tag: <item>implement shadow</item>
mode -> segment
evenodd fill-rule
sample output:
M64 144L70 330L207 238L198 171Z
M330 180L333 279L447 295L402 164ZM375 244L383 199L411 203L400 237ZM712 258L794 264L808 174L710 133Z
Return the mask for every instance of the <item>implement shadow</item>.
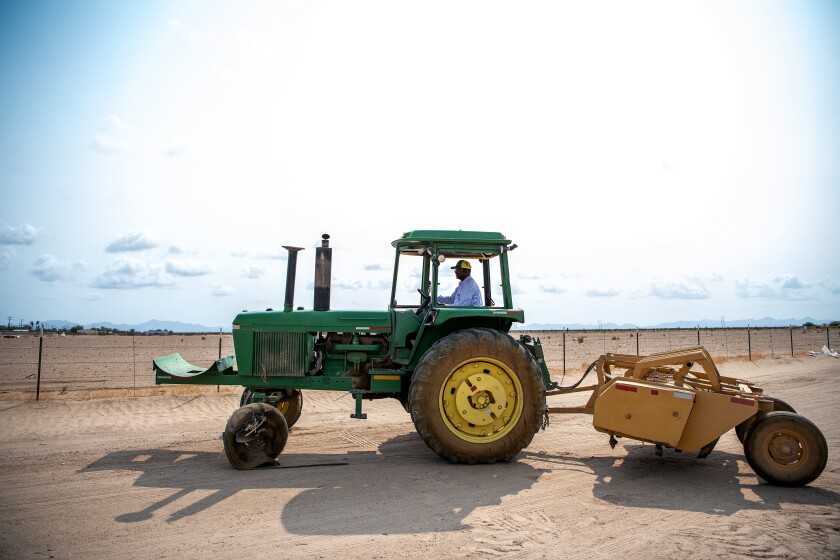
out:
M112 452L84 468L77 473L112 470L140 472L134 487L174 489L173 493L141 510L119 515L115 520L126 524L148 520L164 507L191 499L192 493L209 494L169 515L166 522L176 522L218 505L243 490L302 489L276 513L288 533L304 535L335 535L380 533L395 534L462 530L464 519L476 508L499 504L504 497L516 494L532 486L544 471L520 461L490 465L453 465L441 459L427 447L415 432L392 438L382 443L377 451L328 454L282 454L276 466L247 471L234 471L220 453L157 449ZM367 510L361 505L372 503L376 506Z
M728 516L743 510L779 510L782 503L791 504L834 506L840 504L840 493L818 487L819 479L810 486L792 488L769 485L750 471L739 472L739 462L745 462L744 456L716 450L707 459L698 459L695 454L665 451L662 457L655 456L654 445L631 443L622 445L628 453L620 456L579 457L547 453L524 453L523 455L542 467L557 465L556 470L591 471L596 477L591 491L594 498L623 507L701 512L714 515Z

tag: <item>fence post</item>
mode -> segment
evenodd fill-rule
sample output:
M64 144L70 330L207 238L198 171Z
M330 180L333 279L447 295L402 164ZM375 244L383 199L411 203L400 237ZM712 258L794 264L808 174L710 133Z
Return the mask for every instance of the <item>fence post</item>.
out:
M568 329L567 327L563 332L563 372L565 375L566 371L566 336Z
M827 339L826 345L830 352L830 350L831 350L829 334L830 332L829 328L826 324L826 341Z
M698 324L697 329L697 345L700 346L701 346L700 337L700 329Z
M38 364L36 384L36 401L40 400L39 399L40 391L40 385L42 366L43 337L43 325L40 326L39 343L39 349Z
M221 360L222 356L222 328L220 328L219 337L218 355L218 359ZM221 386L217 385L217 393L220 392L220 387Z
M790 343L791 355L793 358L794 354L793 337L792 325L789 325L790 339Z
M748 340L748 351L749 361L752 361L751 350L751 332L749 324L747 328Z
M636 346L637 356L640 355L639 346L639 329L637 325L636 330Z
M135 336L132 332L132 347L133 369L133 396L136 397L136 357L135 340Z

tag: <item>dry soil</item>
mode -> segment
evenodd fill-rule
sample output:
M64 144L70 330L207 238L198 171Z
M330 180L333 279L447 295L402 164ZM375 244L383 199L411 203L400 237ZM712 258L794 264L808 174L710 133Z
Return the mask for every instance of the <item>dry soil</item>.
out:
M822 356L721 363L722 374L750 379L791 404L821 427L829 446L828 466L819 479L804 488L779 488L764 483L749 469L734 433L726 433L707 460L669 450L657 458L653 446L624 439L612 450L605 435L593 431L590 415L556 415L514 462L492 465L450 465L430 451L415 432L409 417L395 400L366 403L367 420L351 420L352 400L341 394L305 392L304 410L277 467L237 472L226 463L219 435L239 400L233 392L94 400L0 401L0 558L220 558L267 557L296 558L593 558L840 558L840 421L837 412L840 360Z

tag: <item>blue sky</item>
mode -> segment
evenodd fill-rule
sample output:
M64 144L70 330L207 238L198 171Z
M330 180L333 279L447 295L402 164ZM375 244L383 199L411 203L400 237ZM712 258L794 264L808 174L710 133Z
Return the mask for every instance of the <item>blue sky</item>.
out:
M653 323L701 319L796 318L837 319L840 314L840 264L837 229L840 193L840 3L741 1L728 2L82 2L4 2L0 8L0 279L0 314L5 319L140 322L155 318L226 326L239 310L282 306L285 271L281 245L301 245L296 303L311 307L314 248L323 232L333 235L333 308L385 309L393 257L389 242L410 229L469 229L501 231L521 247L512 256L516 305L525 309L527 323Z

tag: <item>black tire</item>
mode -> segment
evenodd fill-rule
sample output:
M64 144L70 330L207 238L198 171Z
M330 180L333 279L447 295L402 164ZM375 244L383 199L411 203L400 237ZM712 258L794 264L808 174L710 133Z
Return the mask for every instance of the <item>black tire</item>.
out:
M288 428L291 428L300 418L302 411L303 401L302 392L295 389L285 391L288 393L277 405L277 409L282 413L286 420ZM240 399L240 407L244 406L252 402L251 397L255 390L267 394L275 394L268 388L257 389L245 388L244 389Z
M290 428L298 421L302 413L303 401L302 391L297 390L291 390L291 395L284 399L278 404L278 408L286 419L287 423Z
M474 328L455 332L438 341L426 352L414 372L408 394L408 408L417 431L428 446L440 456L454 463L491 463L511 460L530 443L534 435L541 427L546 410L545 390L539 368L527 350L509 335L485 328Z
M252 469L275 461L284 448L288 438L288 428L284 416L273 406L263 403L251 403L236 410L229 419L222 437L226 456L233 467L242 470Z
M757 419L747 435L744 448L747 461L757 475L771 484L782 486L802 486L808 484L820 475L826 466L828 451L826 440L820 430L809 420L795 413L780 411L768 413Z
M755 422L759 417L763 417L766 413L761 412L744 421L737 426L735 428L736 435L741 443L743 444L750 429ZM774 397L760 397L764 400L769 400L773 402L773 411L783 411L795 413L795 409L785 401Z

